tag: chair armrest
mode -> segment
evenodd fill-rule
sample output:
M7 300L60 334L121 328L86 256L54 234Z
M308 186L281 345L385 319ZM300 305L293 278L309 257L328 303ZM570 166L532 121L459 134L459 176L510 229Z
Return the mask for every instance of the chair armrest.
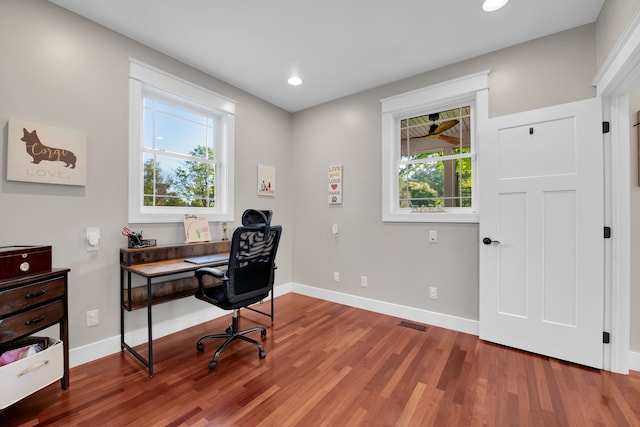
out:
M208 267L204 267L195 271L195 275L199 279L204 275L208 275L224 280L228 280L228 279L225 272L217 268Z

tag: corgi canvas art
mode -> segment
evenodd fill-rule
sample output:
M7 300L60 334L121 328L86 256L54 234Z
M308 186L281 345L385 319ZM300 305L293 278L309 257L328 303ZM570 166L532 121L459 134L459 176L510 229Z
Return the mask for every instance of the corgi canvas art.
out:
M26 151L33 159L32 163L37 164L44 160L49 161L59 161L64 162L64 167L76 168L77 156L71 151L60 148L53 148L42 144L38 137L36 130L30 132L25 128L23 128L24 136L20 139L26 143Z
M86 185L86 134L76 131L56 128L34 123L29 123L11 119L8 124L9 135L7 155L7 180L70 185Z

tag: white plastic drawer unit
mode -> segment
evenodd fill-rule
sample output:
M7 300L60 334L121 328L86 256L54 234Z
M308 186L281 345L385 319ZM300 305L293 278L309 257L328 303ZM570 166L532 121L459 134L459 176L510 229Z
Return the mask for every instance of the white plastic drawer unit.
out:
M49 344L48 348L31 356L0 367L0 409L3 409L62 378L63 374L63 353L64 343L49 337Z

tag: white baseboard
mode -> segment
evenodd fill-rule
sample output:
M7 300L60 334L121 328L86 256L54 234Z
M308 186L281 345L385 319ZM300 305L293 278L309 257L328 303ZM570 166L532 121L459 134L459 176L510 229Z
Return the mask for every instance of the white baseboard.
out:
M640 371L640 353L631 351L630 350L629 355L628 366L629 370Z
M214 319L228 314L228 312L212 306L166 321L153 324L153 334L154 338L159 338ZM70 349L69 362L71 368L121 351L120 335L111 337L82 346ZM147 341L147 328L141 328L136 330L126 332L126 336L127 344L134 346L143 343ZM274 288L274 297L276 297L291 292L291 287L288 283Z
M201 310L193 312L183 316L166 321L153 324L153 333L154 339L159 338L208 321L227 314L228 313L215 307L211 308L208 307ZM70 367L77 366L121 351L120 334L112 337L83 346L70 349ZM133 346L146 342L148 333L146 328L142 328L135 330L126 332L126 341L128 345Z
M479 334L479 321L449 315L396 304L352 295L305 285L296 283L292 283L291 288L293 292L362 309L393 316L426 324L445 328L475 335Z
M415 308L314 287L297 283L292 282L275 287L274 292L274 298L292 292L312 297L413 321L475 335L479 335L479 322L477 321ZM154 338L159 338L222 316L227 312L214 308L206 308L172 320L153 324ZM74 367L120 351L120 335L75 348L70 349L70 366ZM146 342L147 330L142 328L134 331L127 332L127 341L131 346ZM629 369L640 372L640 353L629 351Z

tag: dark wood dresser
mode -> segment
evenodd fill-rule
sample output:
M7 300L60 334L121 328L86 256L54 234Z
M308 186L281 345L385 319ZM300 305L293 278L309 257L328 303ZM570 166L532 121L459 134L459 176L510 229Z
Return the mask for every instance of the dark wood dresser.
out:
M64 348L63 359L63 374L61 380L62 389L67 389L69 385L69 352L68 329L68 304L67 300L68 278L69 269L53 269L52 271L23 277L0 281L0 344L26 337L55 324L59 324L61 340Z

